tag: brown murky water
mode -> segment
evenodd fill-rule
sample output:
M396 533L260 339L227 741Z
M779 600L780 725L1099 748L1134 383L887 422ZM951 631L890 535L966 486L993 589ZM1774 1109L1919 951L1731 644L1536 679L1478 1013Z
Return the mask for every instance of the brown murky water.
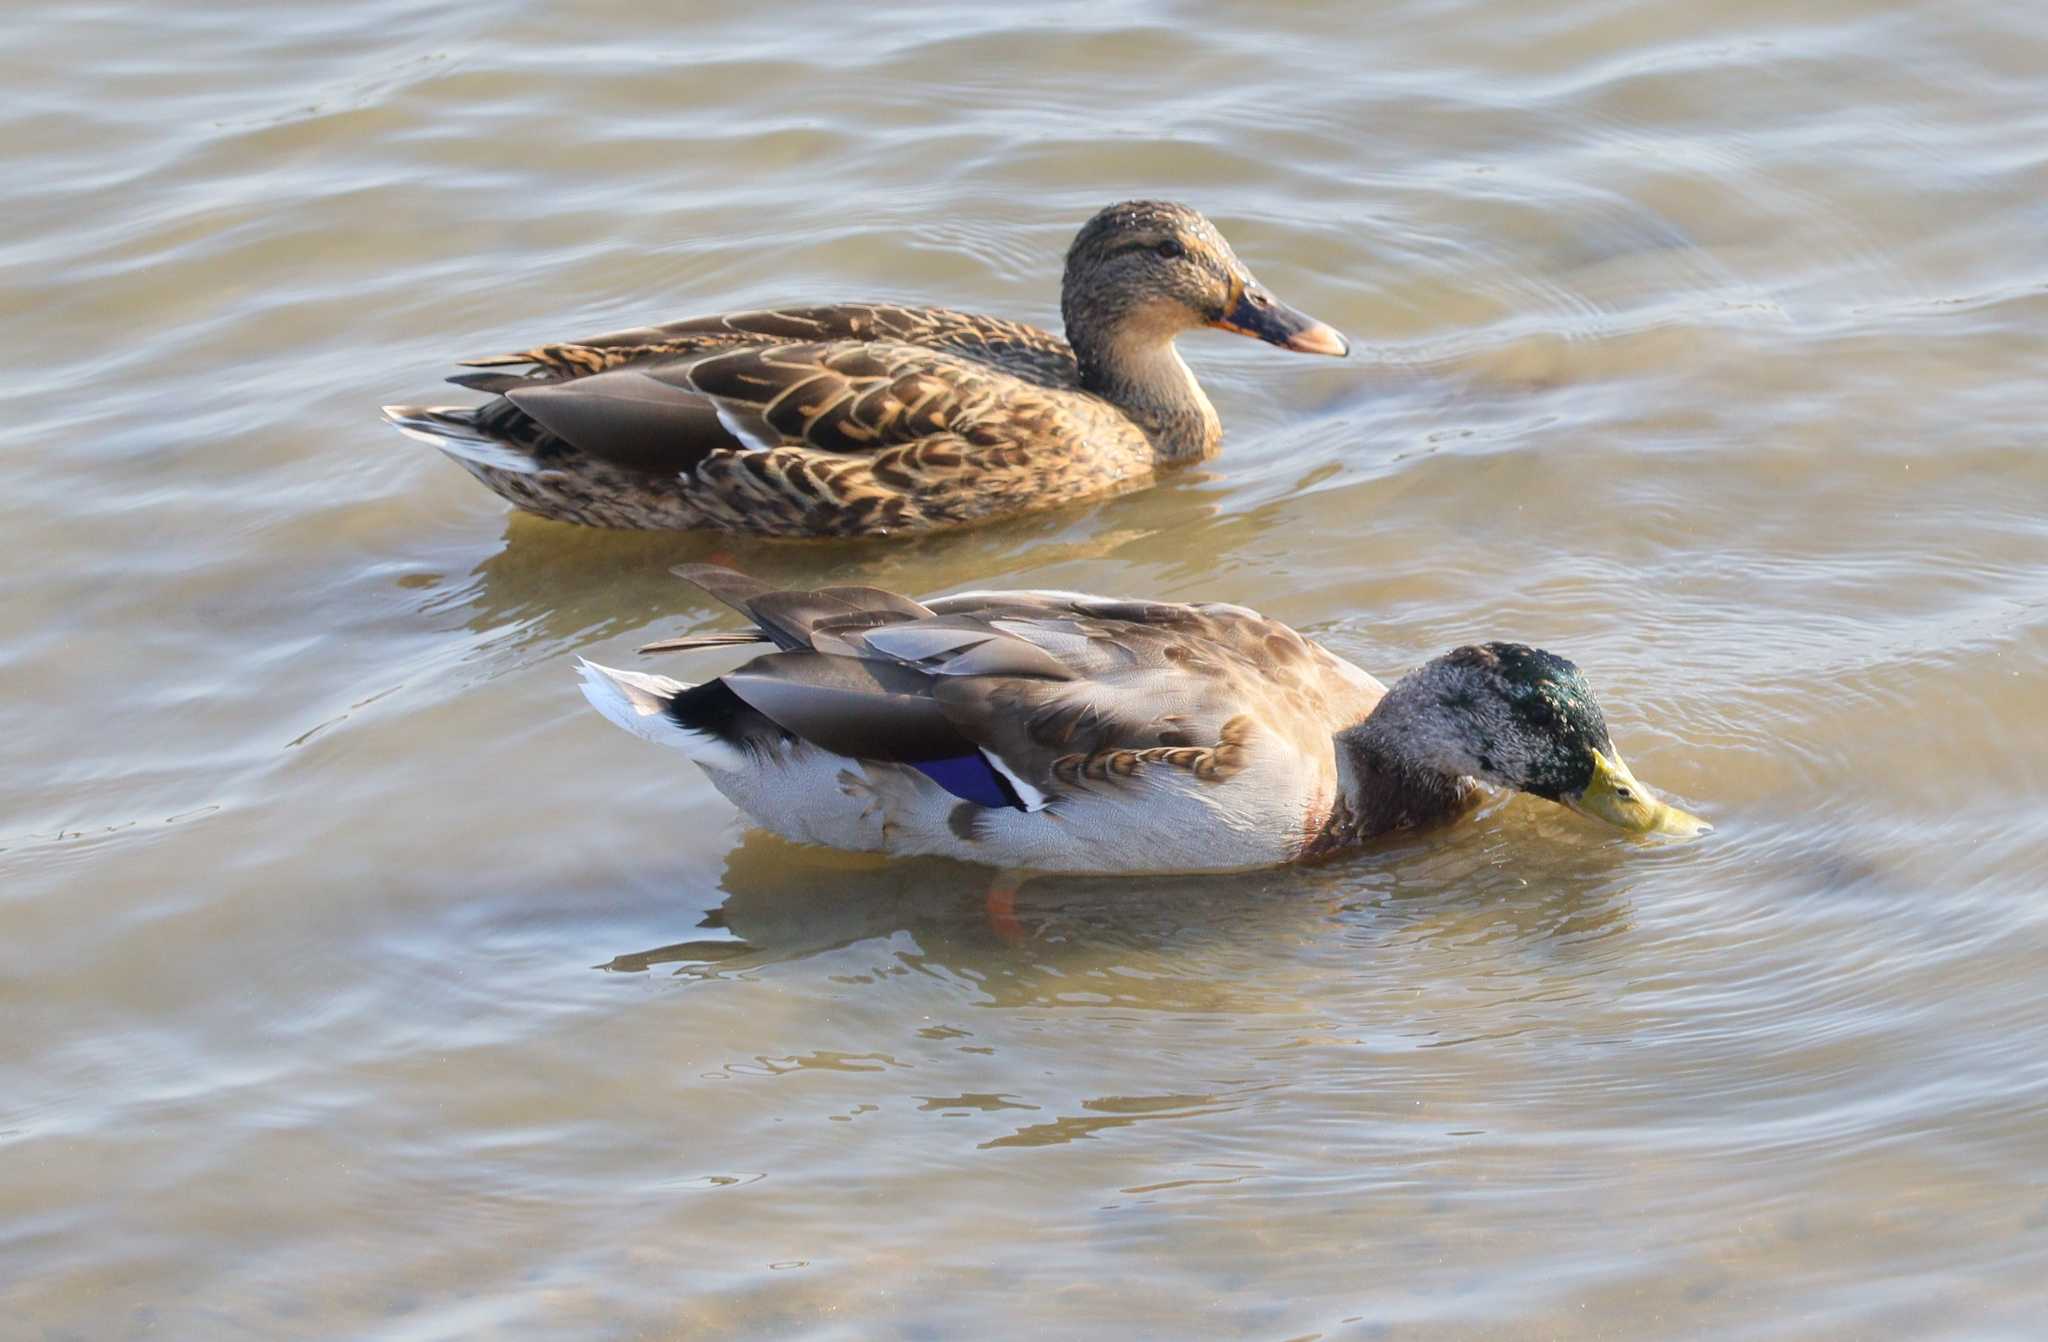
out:
M20 1338L1262 1337L2036 1337L2048 1295L2048 819L2048 460L2040 450L2048 328L2048 6L2005 3L1401 3L1372 10L1114 3L1048 7L702 6L669 18L631 7L374 3L290 13L113 2L0 17L3 604L0 608L0 1311ZM1091 209L1139 193L1205 207L1272 288L1354 336L1348 364L1301 360L1216 334L1184 342L1230 429L1222 459L1153 491L945 540L747 552L770 576L935 589L1000 582L1246 602L1296 622L1388 677L1463 639L1516 636L1567 652L1589 670L1634 767L1721 826L1705 843L1645 848L1518 798L1451 832L1315 871L1187 882L1038 881L991 923L977 869L835 858L748 835L691 766L615 732L581 703L569 660L723 620L664 573L705 541L581 532L513 516L453 466L377 423L378 403L422 396L452 358L722 307L817 297L918 297L1053 323L1061 249Z

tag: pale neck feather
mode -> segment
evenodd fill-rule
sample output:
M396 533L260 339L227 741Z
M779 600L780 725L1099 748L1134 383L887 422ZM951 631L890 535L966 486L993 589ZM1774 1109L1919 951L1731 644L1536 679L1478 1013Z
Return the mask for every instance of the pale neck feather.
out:
M1221 420L1173 342L1173 333L1125 328L1118 332L1119 340L1091 343L1084 334L1074 343L1083 387L1113 403L1144 430L1162 459L1172 461L1200 460L1214 454L1221 440Z

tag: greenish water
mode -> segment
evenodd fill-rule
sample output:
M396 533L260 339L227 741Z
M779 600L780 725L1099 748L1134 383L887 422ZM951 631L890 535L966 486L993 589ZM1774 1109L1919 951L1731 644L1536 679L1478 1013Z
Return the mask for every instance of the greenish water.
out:
M2048 335L2048 9L2003 3L1406 3L1366 10L1116 3L1049 7L366 5L271 14L197 0L17 11L4 17L0 577L0 1332L32 1338L1260 1337L1265 1338L2035 1337L2048 1273L2048 821L2048 463L2039 446ZM1152 491L944 539L727 552L776 580L873 582L919 593L994 582L1244 602L1296 623L1387 679L1461 640L1511 636L1567 652L1588 671L1634 769L1717 823L1704 843L1646 848L1521 798L1452 831L1311 871L1196 881L1038 880L991 921L979 869L847 859L750 836L692 766L610 729L574 690L573 654L630 664L638 641L724 622L665 570L727 547L697 538L586 533L514 516L454 466L378 423L379 403L425 397L454 358L727 307L847 296L922 299L1054 324L1061 250L1097 205L1143 193L1200 205L1272 289L1351 335L1351 361L1302 360L1217 334L1183 342L1228 427L1223 456Z

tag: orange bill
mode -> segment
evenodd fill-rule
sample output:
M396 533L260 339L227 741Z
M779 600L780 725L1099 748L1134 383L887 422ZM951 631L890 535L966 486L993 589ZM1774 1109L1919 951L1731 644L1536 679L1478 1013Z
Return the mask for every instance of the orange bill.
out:
M1246 280L1239 287L1231 305L1223 315L1208 324L1214 327L1254 338L1297 352L1343 357L1349 353L1348 340L1332 327L1276 300L1257 281Z

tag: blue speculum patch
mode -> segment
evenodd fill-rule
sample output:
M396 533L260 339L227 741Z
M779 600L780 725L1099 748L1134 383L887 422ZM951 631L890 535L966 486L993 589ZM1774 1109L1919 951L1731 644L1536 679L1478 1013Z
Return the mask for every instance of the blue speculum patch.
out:
M940 760L919 762L912 765L954 796L985 807L1027 809L1014 789L980 752L971 755Z

